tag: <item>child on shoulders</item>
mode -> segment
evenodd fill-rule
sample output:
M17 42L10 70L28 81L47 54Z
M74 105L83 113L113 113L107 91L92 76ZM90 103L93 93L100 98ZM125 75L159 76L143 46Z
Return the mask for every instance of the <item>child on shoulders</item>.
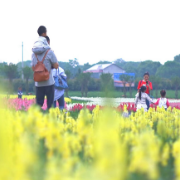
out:
M144 86L140 86L142 87L140 88L138 93L136 94L135 99L135 104L137 108L138 111L140 109L143 108L145 109L143 110L147 112L148 108L146 103L146 99L147 100L152 103L153 103L152 99L150 98L148 94L145 93L146 89L146 86L142 85Z
M160 92L161 96L162 97L156 100L158 101L154 104L156 105L160 107L161 109L163 106L166 111L167 109L170 105L168 99L166 97L166 91L165 90L161 90Z

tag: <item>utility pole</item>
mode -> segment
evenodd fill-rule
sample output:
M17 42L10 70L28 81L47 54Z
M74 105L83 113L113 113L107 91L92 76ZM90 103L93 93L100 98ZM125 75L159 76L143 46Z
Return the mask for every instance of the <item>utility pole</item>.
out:
M22 44L22 79L24 79L23 70L23 41Z

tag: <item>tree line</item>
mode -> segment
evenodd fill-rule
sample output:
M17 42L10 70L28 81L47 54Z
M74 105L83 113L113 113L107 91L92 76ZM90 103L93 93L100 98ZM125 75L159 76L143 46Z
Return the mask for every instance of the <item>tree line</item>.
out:
M165 62L163 65L159 62L155 62L151 60L147 60L142 62L124 61L123 59L118 59L113 62L123 69L128 73L135 73L135 79L132 79L132 77L124 77L123 82L123 88L120 89L123 90L125 97L127 92L130 92L130 96L132 96L132 91L134 88L136 89L138 81L142 79L144 72L148 71L150 74L150 81L152 81L155 92L155 96L158 96L158 89L170 89L175 90L175 97L178 98L178 92L180 84L180 72L179 74L180 66L180 55L176 55L173 60ZM119 88L114 88L112 77L112 75L108 74L102 74L100 79L95 79L91 78L91 73L82 73L86 70L94 65L94 64L85 63L84 65L80 65L76 58L72 60L69 60L69 62L59 62L60 67L62 67L67 75L68 79L69 91L81 91L82 96L87 96L88 91L104 91L107 95L110 91ZM10 92L17 91L18 87L22 87L23 91L25 91L28 95L28 92L34 92L33 73L31 67L31 61L25 61L23 69L21 62L16 64L3 62L4 63L0 63L0 73L1 89L6 89ZM126 88L126 82L131 83L129 82L135 81L135 87ZM108 61L100 61L96 64L102 64L113 63ZM24 77L24 80L21 79L22 73ZM68 89L66 94L68 97Z

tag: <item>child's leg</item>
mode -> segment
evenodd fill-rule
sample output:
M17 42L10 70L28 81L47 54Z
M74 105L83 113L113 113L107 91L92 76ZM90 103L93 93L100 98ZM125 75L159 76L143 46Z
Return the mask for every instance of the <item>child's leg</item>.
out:
M59 107L61 110L64 109L64 94L58 99Z
M54 107L56 107L56 101L53 102Z
M149 110L150 104L150 102L146 99L147 110Z

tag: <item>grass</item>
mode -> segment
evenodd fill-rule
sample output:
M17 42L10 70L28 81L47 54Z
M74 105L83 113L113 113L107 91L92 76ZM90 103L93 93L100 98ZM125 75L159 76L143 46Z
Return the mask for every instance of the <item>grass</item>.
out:
M79 104L83 103L84 104L90 102L90 101L79 100L75 100L73 99L72 98L71 103L75 103Z
M120 91L115 90L117 91L112 91L108 93L108 95L101 91L92 91L88 92L87 98L88 97L107 97L118 98L122 98L124 94L123 92L119 90ZM166 97L171 99L175 99L175 91L173 90L167 90L166 93ZM69 91L68 93L70 97L74 96L81 97L81 92L79 91ZM152 92L151 90L151 97L152 95L155 99L156 98L156 94L154 89ZM137 90L133 90L132 94L132 98L134 98L137 92ZM127 98L130 98L130 94L128 91L126 94ZM82 103L82 101L80 101L76 102L76 100L72 100L75 101L72 103ZM158 90L158 97L160 97L160 90ZM179 97L177 98L180 98L180 93L179 91ZM17 95L17 93L13 93L16 95ZM4 94L6 93L1 93Z
M90 97L106 97L119 98L123 97L123 94L125 94L121 91L112 91L108 93L110 94L106 95L104 92L100 91L90 91L87 96ZM175 99L175 91L171 90L167 90L166 93L166 97L171 99ZM69 95L70 97L72 96L76 96L81 97L81 92L79 91L69 91ZM152 95L155 99L156 98L156 94L154 89L151 93L151 97ZM132 98L134 98L137 92L136 90L133 90L132 94ZM130 94L128 91L126 94L127 98L130 98ZM160 90L158 90L158 97L160 97ZM180 94L179 96L178 99L180 96Z

